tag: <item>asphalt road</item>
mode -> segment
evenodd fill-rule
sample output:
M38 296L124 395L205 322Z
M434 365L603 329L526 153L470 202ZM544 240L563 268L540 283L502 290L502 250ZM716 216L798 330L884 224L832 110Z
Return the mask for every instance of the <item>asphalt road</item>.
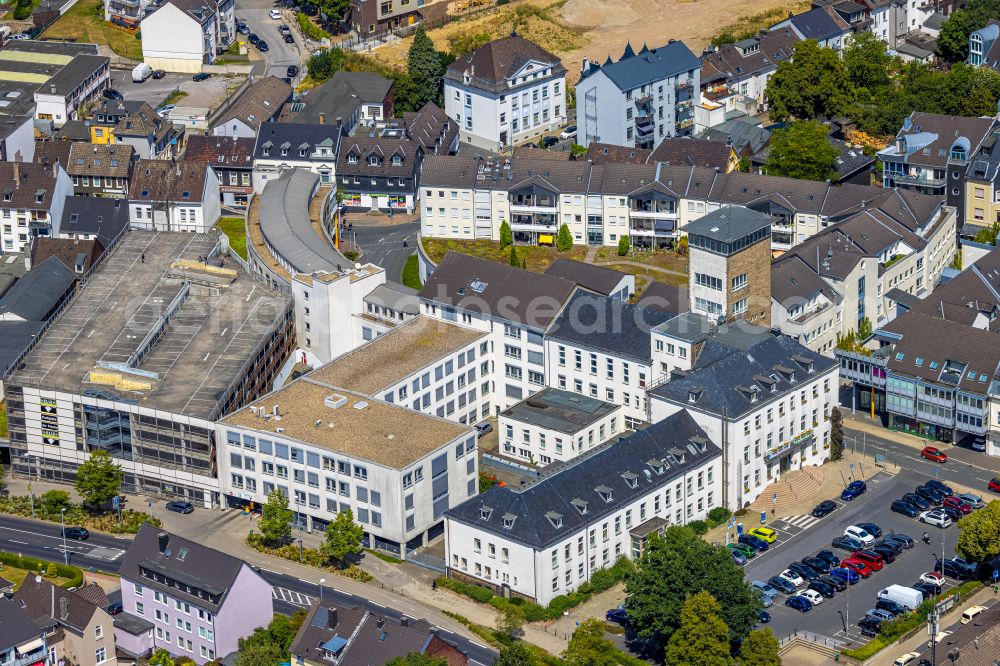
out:
M283 18L279 20L271 19L268 15L269 10L278 8L269 0L238 0L236 7L236 19L242 19L249 25L251 32L256 34L268 44L269 50L262 54L267 63L269 73L280 78L286 76L288 65L296 65L301 67L304 49L294 23L294 16L287 10L283 10ZM283 23L289 26L296 41L294 44L286 44L277 27ZM248 48L251 52L256 51L256 47L248 44Z
M353 239L360 247L363 253L362 261L373 263L382 267L386 272L387 279L398 283L402 282L401 276L407 258L415 252L416 238L420 228L420 221L389 226L383 225L366 225L358 223L359 219L363 221L363 216L348 214L347 221L353 223ZM404 239L407 243L407 247L403 247Z
M845 551L830 548L832 539L842 534L845 527L858 522L873 522L881 527L884 534L895 533L907 534L916 541L914 547L903 551L896 560L880 571L841 592L805 613L784 606L786 595L781 595L768 610L772 618L770 626L777 637L805 631L856 644L869 641L861 635L856 624L868 609L874 608L877 592L891 584L910 585L916 582L921 574L933 570L935 558L944 553L945 558L953 557L958 530L955 526L945 529L928 526L889 510L889 503L929 479L930 475L904 470L893 477L883 472L867 479L868 491L853 502L844 502L835 497L839 508L823 519L815 519L807 514L813 507L802 507L803 515L771 522L767 525L779 531L779 539L770 549L754 558L745 568L747 580L765 580L782 572L790 563L815 555L821 549L831 549L842 559L849 554ZM922 544L921 535L926 529L932 537L931 545ZM949 580L947 588L956 583Z
M55 561L63 560L63 543L58 525L3 515L0 518L0 550ZM111 573L118 573L121 558L130 543L130 538L91 532L90 538L82 542L66 540L70 564ZM260 573L273 587L274 608L276 612L289 614L300 608L308 606L321 593L319 584L265 569L259 569ZM331 586L323 586L322 591L323 598L344 606L361 605L380 615L398 619L406 614L394 609L386 607L362 597L341 591ZM438 629L441 637L457 645L469 655L470 664L492 665L495 653L486 647L443 629ZM331 575L327 580L336 578Z

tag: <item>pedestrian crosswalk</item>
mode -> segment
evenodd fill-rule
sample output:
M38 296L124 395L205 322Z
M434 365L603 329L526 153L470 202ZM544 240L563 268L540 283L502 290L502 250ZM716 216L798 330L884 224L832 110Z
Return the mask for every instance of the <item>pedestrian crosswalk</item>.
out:
M804 530L814 525L820 521L820 519L815 517L810 514L804 514L783 518L782 520L789 525Z
M304 607L309 607L315 598L305 594L285 588L277 587L272 587L272 595L275 600L283 601L293 605Z

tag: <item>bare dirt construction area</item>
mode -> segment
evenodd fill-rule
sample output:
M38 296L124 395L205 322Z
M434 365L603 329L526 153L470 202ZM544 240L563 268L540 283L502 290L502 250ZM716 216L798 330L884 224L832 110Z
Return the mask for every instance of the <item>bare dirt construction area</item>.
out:
M454 51L473 36L484 35L491 39L507 35L513 30L561 57L572 82L578 78L583 57L602 62L608 57L619 59L628 41L638 50L644 43L652 47L663 45L671 39L683 40L697 55L719 31L748 17L772 11L780 18L780 8L797 9L801 3L775 0L523 0L498 7L483 15L459 20L428 32L437 48L446 51ZM395 66L404 65L412 37L374 49L370 55Z

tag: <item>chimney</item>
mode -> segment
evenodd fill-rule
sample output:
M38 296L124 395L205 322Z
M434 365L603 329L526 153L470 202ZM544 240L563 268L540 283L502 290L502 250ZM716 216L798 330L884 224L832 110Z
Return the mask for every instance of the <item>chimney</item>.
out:
M325 113L320 112L322 113L319 113L319 124L325 124Z
M169 537L168 533L164 532L160 532L157 536L158 540L158 548L160 553L164 553L167 548Z
M385 620L383 616L380 616L377 621L376 625L378 629L382 629L383 628L385 624Z
M60 615L59 619L63 621L67 620L68 614L68 599L65 597L61 597L59 601L60 609Z
M400 623L402 627L409 627L409 617L408 617L404 615L400 617Z
M336 608L327 608L328 628L335 629L338 623L338 617Z
M18 190L20 186L20 177L19 162L13 162L13 169L15 186Z
M278 404L273 405L273 415L275 416L279 416L281 415L280 408Z

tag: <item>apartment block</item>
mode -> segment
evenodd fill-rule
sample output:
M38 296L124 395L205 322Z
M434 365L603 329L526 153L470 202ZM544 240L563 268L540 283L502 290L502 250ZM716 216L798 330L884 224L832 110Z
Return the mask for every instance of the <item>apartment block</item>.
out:
M73 195L73 183L60 164L47 165L25 162L0 162L0 186L3 190L0 205L0 227L4 253L14 253L24 250L29 244L32 237L58 237L59 227L66 198Z

